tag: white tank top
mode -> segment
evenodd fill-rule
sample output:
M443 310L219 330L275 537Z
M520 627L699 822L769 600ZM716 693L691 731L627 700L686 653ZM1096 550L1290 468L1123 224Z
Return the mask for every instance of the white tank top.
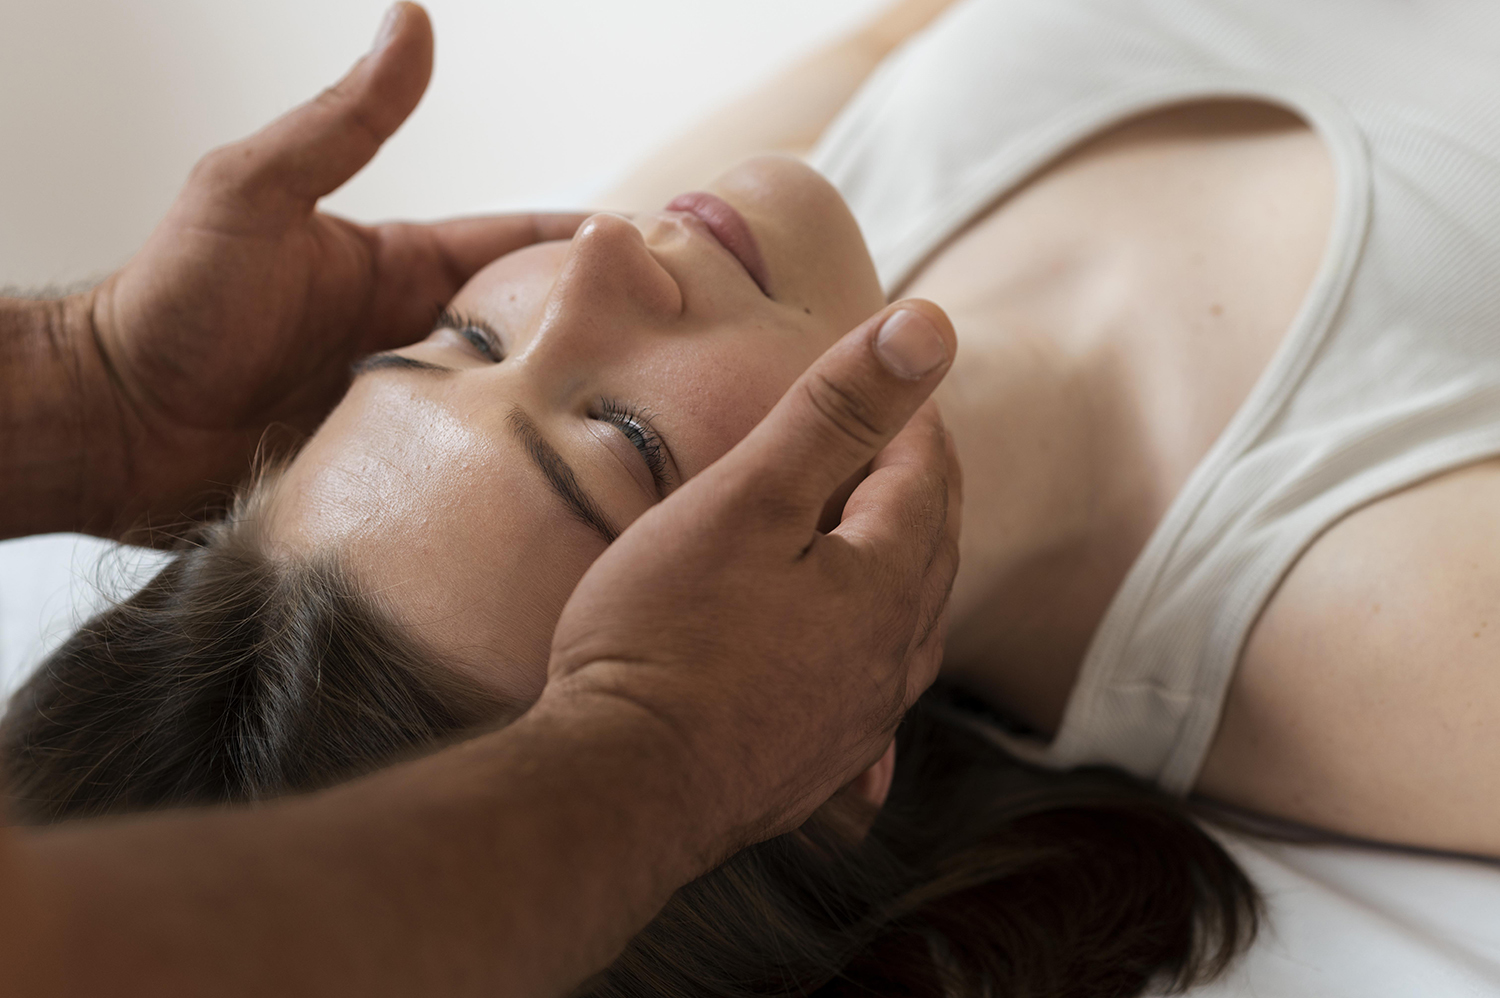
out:
M1215 731L1230 678L1251 626L1287 571L1318 534L1364 504L1443 471L1500 453L1500 2L1489 0L966 0L889 58L825 134L813 162L840 188L859 220L887 292L896 291L941 243L1060 153L1123 120L1169 104L1213 98L1254 98L1285 107L1311 124L1331 151L1337 188L1332 229L1320 269L1296 318L1255 387L1170 506L1113 599L1091 643L1056 737L1046 746L995 733L1016 753L1053 766L1112 763L1178 793L1191 789Z

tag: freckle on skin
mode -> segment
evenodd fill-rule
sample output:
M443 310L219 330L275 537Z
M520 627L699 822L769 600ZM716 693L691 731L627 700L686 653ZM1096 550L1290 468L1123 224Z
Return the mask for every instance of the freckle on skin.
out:
M808 307L804 307L804 313L808 315L812 315L812 310Z
M1211 305L1209 310L1210 314L1216 317L1223 315L1223 309L1222 305L1216 303Z

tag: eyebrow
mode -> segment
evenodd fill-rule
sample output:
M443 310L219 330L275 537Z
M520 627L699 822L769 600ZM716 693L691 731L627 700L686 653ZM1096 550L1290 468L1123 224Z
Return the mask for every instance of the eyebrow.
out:
M389 352L381 352L364 357L354 362L350 368L350 378L356 378L364 374L385 369L399 369L435 372L451 372L455 369Z
M599 505L582 487L575 472L562 456L546 439L529 415L518 406L513 406L505 420L515 433L523 447L552 490L575 517L593 530L608 544L612 544L620 534ZM384 351L365 357L351 365L351 377L386 369L410 370L431 373L453 373L456 369Z
M601 508L581 486L573 470L556 450L551 446L531 419L519 406L513 406L507 417L507 422L516 433L527 452L555 492L576 517L599 534L610 545L619 535Z

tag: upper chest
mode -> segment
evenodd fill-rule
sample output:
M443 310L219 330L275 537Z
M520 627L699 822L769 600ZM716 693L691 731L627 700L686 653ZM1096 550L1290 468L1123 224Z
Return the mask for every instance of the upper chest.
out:
M953 593L950 662L965 661L971 684L1043 728L1059 714L1091 635L1120 582L1183 483L1244 400L1296 315L1320 265L1333 214L1333 170L1321 140L1295 117L1261 105L1219 103L1178 108L1133 121L1073 151L984 212L925 261L898 294L932 299L949 311L959 333L959 355L938 395L966 472L963 564Z
M936 301L951 314L960 335L960 355L943 400L966 460L981 469L986 436L1017 430L1012 405L995 389L1012 376L997 374L997 364L1018 367L1039 417L1067 424L1093 441L1086 454L1095 462L1111 454L1144 464L1155 506L1164 508L1248 394L1300 308L1321 260L1332 220L1333 168L1323 143L1305 124L1285 111L1261 104L1217 102L1173 107L1127 123L1078 147L983 213L930 257L899 292Z

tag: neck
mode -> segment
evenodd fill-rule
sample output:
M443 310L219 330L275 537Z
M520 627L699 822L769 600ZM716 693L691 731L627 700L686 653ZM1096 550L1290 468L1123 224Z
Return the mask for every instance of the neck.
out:
M962 345L939 397L965 469L965 506L960 573L954 588L945 673L1043 732L1055 728L1093 631L1150 530L1151 483L1142 472L1142 442L1107 351L1075 352L1060 348L1056 337L986 332L1027 326L989 320L971 323L954 315Z

